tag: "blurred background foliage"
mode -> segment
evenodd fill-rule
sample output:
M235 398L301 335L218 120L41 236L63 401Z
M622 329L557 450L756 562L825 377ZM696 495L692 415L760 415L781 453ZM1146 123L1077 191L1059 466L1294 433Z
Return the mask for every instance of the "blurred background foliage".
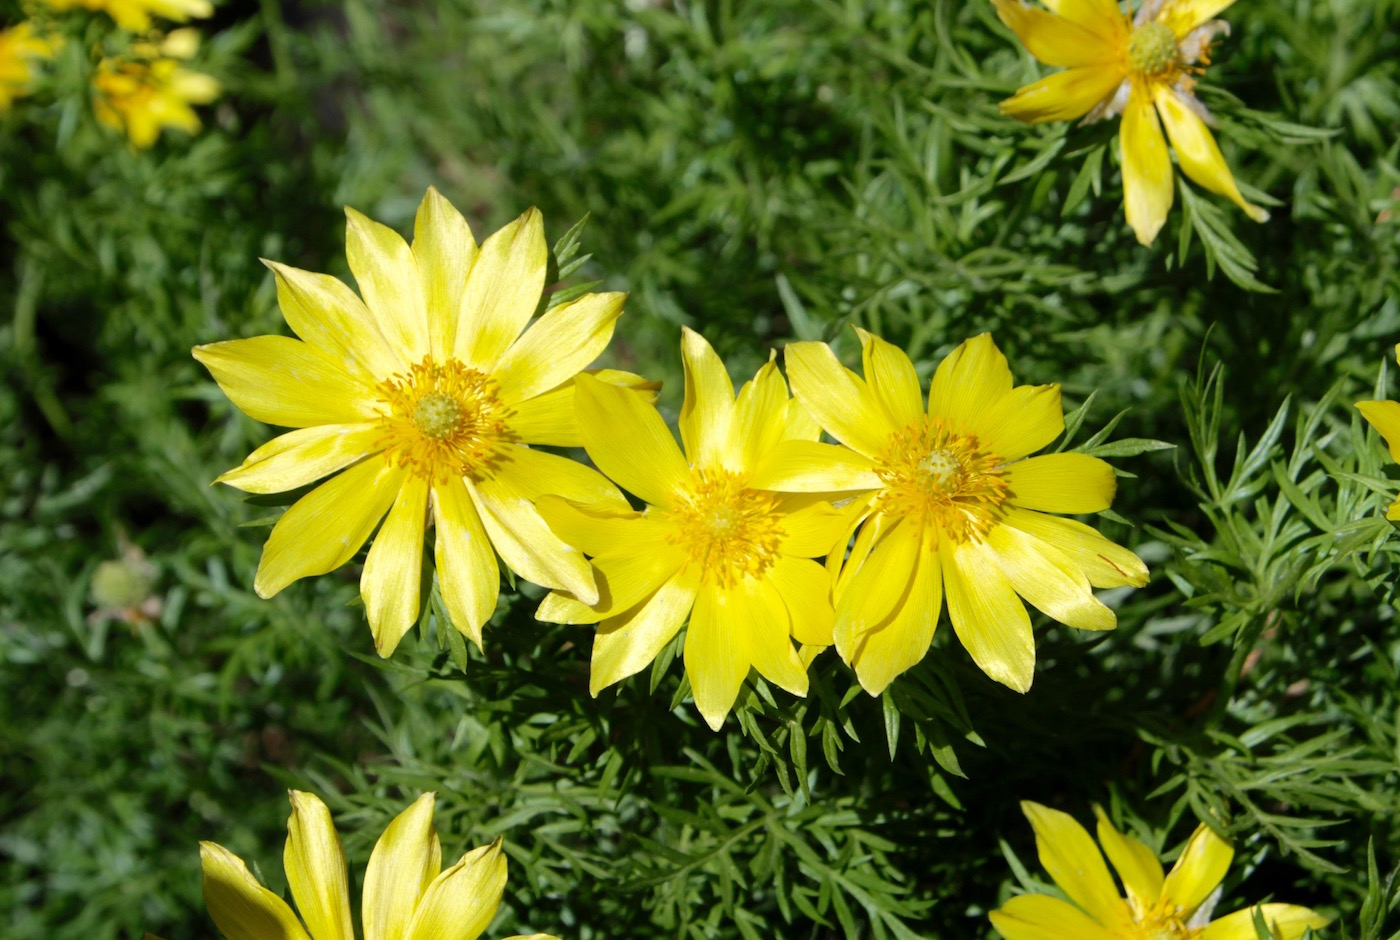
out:
M138 40L85 11L61 19L66 44L0 124L0 623L0 934L13 938L104 940L150 930L172 939L213 935L200 898L196 840L213 838L245 856L279 890L288 784L322 793L338 815L356 876L386 821L422 789L437 789L446 852L506 835L513 868L498 934L546 930L568 937L990 937L985 912L1041 875L1017 800L1034 799L1087 818L1093 801L1168 854L1202 817L1226 828L1239 847L1222 910L1272 896L1337 915L1334 937L1396 937L1390 873L1400 855L1400 636L1394 627L1396 541L1383 517L1397 473L1350 403L1397 394L1381 365L1400 333L1400 8L1398 0L1239 0L1203 91L1238 179L1275 214L1257 227L1222 201L1185 187L1156 247L1140 249L1124 222L1112 126L1026 128L998 115L996 102L1041 73L983 2L839 0L248 0L218 4L193 65L224 85L198 136L173 131L141 153L92 117L92 50ZM1121 627L1100 637L1040 622L1036 686L1023 698L982 677L944 627L926 661L875 701L830 652L818 660L808 700L756 685L719 735L699 723L674 664L587 697L588 629L534 623L534 588L505 593L483 655L446 644L433 611L390 663L377 660L356 597L356 565L259 601L250 586L271 508L209 483L271 433L234 410L187 354L193 344L284 329L261 256L346 277L340 206L350 204L405 231L426 185L438 185L483 234L537 203L554 238L587 213L585 277L632 293L610 362L666 380L663 408L678 407L678 326L702 328L742 379L788 338L829 339L854 362L853 322L907 347L924 376L962 338L990 329L1023 382L1062 382L1081 429L1065 447L1098 446L1125 471L1107 533L1133 546L1154 570L1147 589L1107 592Z

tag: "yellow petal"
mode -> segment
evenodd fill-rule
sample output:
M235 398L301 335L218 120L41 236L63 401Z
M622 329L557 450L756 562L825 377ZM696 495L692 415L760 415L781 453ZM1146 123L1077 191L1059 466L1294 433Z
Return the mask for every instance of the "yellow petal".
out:
M876 473L872 459L843 446L799 440L785 440L776 445L762 458L749 480L750 487L790 492L829 493L880 489L884 484Z
M900 427L911 425L923 415L924 403L918 378L912 362L904 351L877 336L857 327L863 353L863 368L868 386L883 405L893 424Z
M682 354L685 377L684 398L678 422L685 455L694 466L724 466L734 410L735 394L727 369L708 342L699 333L683 327Z
M1197 828L1166 878L1162 890L1162 896L1188 911L1194 911L1215 889L1223 879L1233 858L1233 848L1205 824L1200 824Z
M806 695L807 674L791 643L787 611L775 589L760 579L745 579L730 589L712 584L700 587L686 635L684 658L696 706L711 729L718 731L732 707L752 664L767 679L795 694Z
M521 334L540 303L548 262L548 251L544 236L542 217L537 209L532 208L485 240L477 253L463 294L455 346L455 357L486 372L491 372L500 358Z
M989 917L994 927L1005 940L1111 940L1118 940L1118 935L1111 932L1079 909L1060 899L1046 895L1030 894L1011 898L999 909L990 913Z
M1111 541L1090 527L1077 521L1016 508L1008 507L1004 522L1049 544L1064 554L1077 567L1084 571L1091 585L1098 588L1146 585L1148 578L1147 568L1135 554Z
M574 397L575 384L572 378L563 384L531 399L513 405L508 416L508 429L517 440L524 444L563 447L584 447L583 437L576 418ZM614 370L600 370L585 372L605 383L628 389L646 404L654 403L660 384L630 373Z
M1320 930L1329 924L1331 920L1303 907L1278 903L1267 903L1230 914L1210 923L1200 935L1199 940L1256 940L1257 936L1253 919L1255 909L1261 910L1275 940L1300 940L1307 929Z
M786 345L784 357L793 394L824 429L839 441L866 457L874 457L884 450L890 436L897 429L880 400L864 381L839 363L829 346L819 342L796 342Z
M787 413L785 421L785 429L782 439L787 440L819 441L822 432L820 426L802 404L796 398L790 398L787 403Z
M498 602L500 577L495 553L464 483L459 477L434 486L435 563L444 603L455 628L482 649L483 643L482 629L494 613Z
M1174 200L1173 172L1164 137L1150 95L1136 87L1123 114L1120 132L1120 143L1126 219L1141 244L1151 245L1165 222Z
M1018 0L993 0L999 17L1006 26L1013 31L1033 56L1049 65L1071 67L1114 63L1120 54L1120 47L1108 37L1055 14L1032 7Z
M922 531L917 521L910 520L897 525L885 535L862 562L847 562L859 565L850 581L838 584L834 634L837 650L843 661L851 664L860 648L860 642L866 633L877 628L891 617L908 594L917 571L917 563L920 546L923 541Z
M280 309L288 324L299 337L345 365L348 370L360 372L371 381L379 381L409 366L407 357L387 344L371 314L351 288L337 278L324 274L309 272L276 262L263 260L274 273Z
M501 840L497 839L493 844L469 851L456 864L441 872L423 893L406 940L475 940L493 920L500 903L507 877L507 863L501 848Z
M433 822L435 794L426 792L392 820L376 843L366 869L363 889L362 918L365 940L401 940L408 936L408 930L421 896L438 875L441 864L441 847Z
M292 790L289 794L292 808L284 854L284 867L292 895L312 937L316 940L354 940L349 900L345 857L329 811L323 802L313 794Z
M1109 630L1116 626L1115 614L1095 598L1085 575L1062 554L1050 546L1011 526L996 525L987 533L986 542L990 555L1017 593L1037 609L1061 623L1083 630Z
M1235 0L1172 0L1161 13L1159 20L1171 27L1178 38L1185 38L1190 32L1214 18L1235 2Z
M577 461L549 453L520 446L511 446L504 449L501 464L495 473L500 476L509 476L523 496L532 500L548 495L557 496L599 510L608 509L627 510L631 506L614 484L596 470Z
M426 306L422 282L412 250L397 232L347 207L346 253L348 262L365 302L387 343L409 362L417 362L431 353Z
M999 103L1001 113L1026 123L1035 123L1078 119L1115 92L1125 77L1121 69L1103 66L1087 66L1054 73L1020 89L1010 98Z
M989 334L983 333L960 344L939 364L931 384L928 407L928 415L948 421L958 432L978 434L988 417L1012 390L1012 377L1005 357L997 347Z
M221 475L216 480L244 491L259 494L277 493L298 488L339 470L375 452L382 432L377 424L364 423L352 425L329 424L295 430L278 436L249 455L240 466Z
M835 615L831 600L832 589L831 576L820 563L806 559L779 555L769 571L768 576L788 610L792 635L799 643L810 646L832 646Z
M837 509L829 502L821 501L784 513L780 523L783 535L778 549L785 554L804 558L825 557L846 532L849 524L848 515Z
M554 307L538 319L502 356L493 373L499 383L502 400L508 404L529 400L554 388L571 379L600 355L612 338L616 321L621 314L627 294L618 292L586 294L570 302Z
M857 641L852 659L861 686L871 695L880 695L893 680L923 659L930 647L941 611L943 588L940 562L936 550L925 541L920 539L919 550L906 595L891 617L864 634Z
M741 635L737 643L748 650L749 660L758 673L769 682L795 695L806 696L808 689L808 674L792 642L792 628L789 609L777 587L769 578L744 577L726 593L731 603L725 606L731 617L730 627Z
M1155 102L1182 171L1192 180L1207 190L1229 198L1256 222L1268 221L1269 212L1245 200L1213 136L1202 119L1182 101L1173 89L1165 85L1157 85L1154 91Z
M1044 5L1057 15L1109 38L1127 38L1131 28L1128 20L1120 8L1117 0L1040 0Z
M1060 393L1060 385L1019 386L1012 389L985 413L977 430L979 441L1004 462L1017 460L1043 448L1063 432L1064 424Z
M241 859L221 846L211 842L200 842L203 877L203 893L210 916L221 933L229 940L309 940L308 935L288 905L280 898L259 884Z
M1102 925L1110 929L1127 926L1129 912L1117 889L1100 852L1087 831L1071 815L1028 801L1022 801L1021 807L1035 832L1038 855L1043 866L1055 882L1074 902Z
M729 455L728 467L737 472L749 472L758 466L762 459L781 441L801 435L810 427L809 439L814 440L820 435L820 430L800 408L794 410L786 386L774 359L770 358L758 371L753 379L742 386L736 398L730 423L730 436L724 452ZM805 426L796 428L790 425L795 420Z
M435 360L441 361L451 356L454 350L461 297L477 248L471 229L465 219L435 187L430 186L418 208L415 221L414 238L411 248L420 275L426 308L430 346Z
M508 476L496 476L468 486L484 527L499 556L516 574L544 587L563 590L590 604L597 602L598 594L590 566L580 553L568 546L555 536L528 498L522 493L517 481Z
M687 463L660 414L633 394L588 376L581 376L576 380L575 406L588 454L603 473L646 502L655 505L668 506L688 475Z
M419 615L422 574L422 552L427 510L428 482L415 475L410 475L404 480L394 504L368 552L360 583L361 593L378 654L383 658L391 655L405 634L416 624Z
M678 632L695 603L698 587L698 576L693 572L681 571L665 583L646 601L632 610L602 622L595 637L591 663L590 692L595 698L602 689L647 667Z
M607 553L623 545L643 547L648 551L655 549L671 529L657 518L628 509L619 509L574 503L552 495L542 495L536 502L537 509L556 535L573 548L591 556Z
M299 578L330 572L352 558L393 503L405 475L402 469L390 465L380 458L371 458L350 468L303 496L277 521L264 548L255 580L255 589L260 597L269 598Z
M1164 877L1163 869L1154 852L1147 846L1138 840L1118 832L1101 808L1095 805L1098 840L1134 902L1143 910L1151 909L1159 900Z
M1034 640L1028 614L1011 584L1001 572L986 547L970 542L955 546L946 539L940 545L940 559L946 583L945 591L950 620L960 641L979 668L992 679L1020 692L1028 692L1033 680L1035 656Z
M1100 459L1077 453L1056 453L1027 458L1004 468L1003 478L1010 488L1009 503L1023 508L1061 514L1099 513L1111 505L1116 489L1116 483L1111 466Z
M1386 442L1393 460L1400 462L1400 402L1381 400L1381 401L1359 401L1355 405L1367 422L1373 426Z
M351 424L376 419L378 400L371 386L352 377L339 363L309 344L287 337L269 335L196 346L192 355L205 366L230 400L250 417L266 423L290 427L305 427L324 424Z
M639 545L619 544L613 550L617 553L593 559L594 574L599 596L597 603L588 606L567 595L552 592L541 604L536 616L542 621L561 623L594 623L624 614L650 596L683 567L686 561L686 555L674 546L663 542Z

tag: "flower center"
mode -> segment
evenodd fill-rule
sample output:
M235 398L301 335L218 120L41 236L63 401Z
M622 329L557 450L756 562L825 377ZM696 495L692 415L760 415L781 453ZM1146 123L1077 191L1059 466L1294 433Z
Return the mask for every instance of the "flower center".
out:
M1203 929L1188 926L1182 917L1183 911L1169 900L1163 900L1136 918L1135 925L1136 929L1135 940L1195 940Z
M442 483L453 476L480 479L499 451L500 445L510 439L505 422L508 410L499 397L495 381L489 375L467 367L454 358L438 364L426 356L406 373L395 374L378 385L380 400L387 406L381 413L382 444L389 459L430 481Z
M744 576L759 577L772 565L784 534L780 521L778 497L769 492L745 488L743 476L723 469L693 471L681 499L667 514L676 525L667 539L684 549L706 582L731 586Z
M886 486L877 497L877 510L898 517L909 517L932 524L933 530L959 542L982 538L997 519L998 511L1009 491L1000 471L1000 458L982 448L976 436L956 433L941 418L925 418L891 435L890 441L876 463L876 472Z
M1133 30L1127 44L1127 58L1132 71L1143 76L1156 76L1171 69L1178 61L1178 40L1172 29L1164 23L1155 20Z

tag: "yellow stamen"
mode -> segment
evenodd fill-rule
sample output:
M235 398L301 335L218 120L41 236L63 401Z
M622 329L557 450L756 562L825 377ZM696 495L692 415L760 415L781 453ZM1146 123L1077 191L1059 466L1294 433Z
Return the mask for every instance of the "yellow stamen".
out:
M783 534L780 521L778 497L769 492L745 488L741 475L722 469L693 471L684 494L668 515L675 525L668 539L685 550L705 581L731 586L744 576L760 577L775 560Z
M378 385L379 393L387 408L381 412L382 444L389 458L426 479L441 483L454 476L477 479L497 456L501 445L510 439L506 426L507 409L499 397L494 379L451 358L439 364L427 356L405 373L396 374Z
M1149 77L1156 76L1173 69L1179 62L1178 41L1172 29L1163 22L1153 21L1136 28L1129 38L1127 45L1127 57L1130 68L1136 74Z
M974 435L956 433L941 418L925 418L893 434L875 469L885 486L877 498L877 511L896 517L908 517L930 523L930 529L960 543L972 539L980 540L996 521L998 511L1009 492L999 469L1001 461L996 455L984 450Z
M1150 909L1144 911L1134 910L1134 940L1196 940L1204 928L1195 928L1187 926L1184 915L1187 913L1168 900L1163 899Z

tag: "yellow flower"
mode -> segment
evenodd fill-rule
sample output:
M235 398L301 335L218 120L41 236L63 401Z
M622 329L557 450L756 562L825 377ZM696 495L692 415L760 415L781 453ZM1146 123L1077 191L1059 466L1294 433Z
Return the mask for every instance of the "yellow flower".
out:
M31 23L23 22L0 32L0 112L8 110L14 99L28 95L31 90L34 60L50 57L54 50L54 42L34 36Z
M43 0L50 8L61 12L80 7L90 10L107 12L121 29L140 32L150 28L153 16L179 22L183 22L191 18L203 18L212 15L213 7L208 0Z
M145 149L153 145L165 127L174 127L195 135L201 128L201 122L190 105L207 103L216 99L221 91L218 81L209 76L183 68L178 60L192 57L198 49L199 35L195 29L174 30L159 46L148 43L133 44L131 50L136 60L109 58L100 61L93 83L96 92L95 113L102 123L127 134L134 148Z
M593 603L557 592L546 597L536 616L548 622L600 623L592 651L591 694L648 666L690 615L683 659L697 708L711 728L719 730L752 666L766 679L796 695L807 694L807 672L791 642L829 646L833 618L829 574L813 557L827 554L845 529L844 517L821 498L784 496L753 488L749 474L771 448L786 440L815 441L821 432L793 400L772 360L736 395L723 363L701 335L686 329L682 345L687 386L679 422L684 454L656 410L621 390L595 380L579 380L576 406L586 451L601 470L648 504L644 512L590 508L547 496L539 501L540 511L563 539L593 557L600 593Z
M364 876L361 917L364 940L476 940L494 918L506 884L507 864L500 841L468 851L451 867L441 870L441 846L433 823L434 793L423 794L391 822L374 847ZM326 806L316 795L293 790L283 866L301 920L284 900L260 884L241 859L215 842L201 842L204 894L209 913L219 930L231 940L354 940L345 855ZM511 940L555 940L540 934Z
M436 528L436 568L447 610L458 629L480 646L482 628L495 609L500 584L496 553L520 576L596 603L598 592L588 562L549 531L533 502L545 493L626 509L626 499L596 471L528 445L576 446L581 440L573 419L574 378L607 347L626 295L594 292L555 307L530 324L541 300L548 262L541 215L533 208L477 246L465 219L431 187L419 207L412 246L391 229L347 208L347 256L364 300L338 279L271 262L285 319L301 340L267 335L197 347L193 352L238 407L259 421L298 429L270 441L218 480L252 493L283 492L338 474L295 502L271 531L254 583L259 596L270 597L298 578L329 572L350 560L387 513L366 559L360 586L377 650L387 657L419 616L422 546L429 509ZM601 379L644 387L640 379L624 373L603 373Z
M908 355L878 337L858 329L864 349L865 380L841 365L825 343L789 343L785 356L794 396L843 447L805 441L780 444L755 473L754 485L777 490L857 494L868 513L836 583L835 645L867 691L878 695L897 676L923 658L930 645L945 597L954 631L979 667L995 680L1024 693L1032 683L1035 653L1030 620L1018 595L1058 621L1081 629L1106 630L1116 626L1114 614L1094 597L1090 588L1145 584L1147 569L1136 556L1080 523L1048 514L1096 513L1109 507L1116 488L1112 470L1104 461L1075 452L1028 456L1051 442L1064 428L1058 385L1014 387L1006 360L986 333L962 343L937 367L924 411L918 378Z
M1014 897L989 917L1004 940L1045 940L1052 937L1079 940L1256 940L1253 918L1260 911L1277 940L1298 940L1307 928L1320 929L1330 921L1304 907L1275 903L1261 904L1212 920L1220 885L1233 857L1233 849L1204 824L1197 828L1170 872L1166 874L1150 847L1117 831L1100 808L1096 808L1098 838L1128 892L1122 898L1100 852L1086 830L1069 815L1029 801L1021 806L1035 830L1039 860L1073 904L1049 895L1029 894Z
M1356 406L1363 416L1381 435L1387 444L1392 458L1400 463L1400 402L1385 400L1356 402ZM1400 523L1400 498L1388 508L1387 519ZM1396 345L1395 350L1397 361L1400 361L1400 344Z
M1017 0L993 0L1000 18L1041 62L1067 68L1021 89L1000 105L1003 113L1029 123L1081 118L1089 122L1121 116L1120 140L1127 221L1142 244L1151 245L1164 223L1174 200L1173 172L1162 130L1163 122L1182 171L1200 186L1231 199L1258 223L1268 220L1268 212L1245 201L1207 125L1215 122L1194 94L1195 76L1205 70L1213 37L1229 30L1228 24L1212 18L1232 4L1234 0L1144 0L1130 21L1115 0L1043 0L1053 13Z

